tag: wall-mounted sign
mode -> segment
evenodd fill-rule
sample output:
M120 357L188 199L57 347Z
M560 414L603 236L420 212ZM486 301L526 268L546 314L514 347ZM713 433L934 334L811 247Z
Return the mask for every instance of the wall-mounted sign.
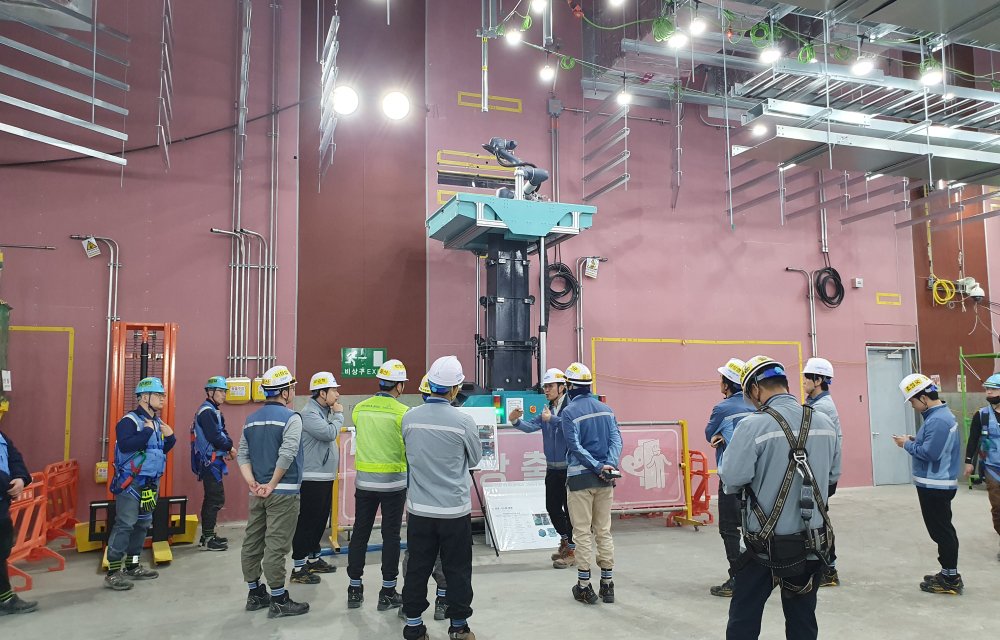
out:
M375 377L380 367L387 359L387 350L375 348L342 348L342 363L341 376L345 378L366 378Z
M90 258L98 256L101 252L97 242L94 237L89 237L82 241L82 244L85 250L87 257Z

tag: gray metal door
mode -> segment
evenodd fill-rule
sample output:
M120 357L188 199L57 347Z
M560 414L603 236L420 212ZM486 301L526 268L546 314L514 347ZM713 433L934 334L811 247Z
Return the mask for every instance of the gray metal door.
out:
M904 400L898 386L900 381L912 372L911 358L912 348L867 347L867 365L873 474L874 485L907 484L911 481L910 456L897 446L891 435L916 435L914 410Z

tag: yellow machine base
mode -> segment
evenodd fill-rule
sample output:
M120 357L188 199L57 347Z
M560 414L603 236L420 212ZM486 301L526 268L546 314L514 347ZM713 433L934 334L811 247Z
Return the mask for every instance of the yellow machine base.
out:
M152 545L153 558L154 564L161 564L171 562L173 558L169 543L165 540L160 542L153 542Z
M89 533L89 524L85 522L75 524L74 531L77 544L77 550L81 553L100 549L102 545L101 541L93 542L88 541ZM98 531L104 531L105 527L103 521L98 524Z
M176 534L171 537L171 544L178 544L182 543L191 544L195 543L198 538L197 536L199 521L198 515L187 515L185 523L185 532L182 534ZM171 515L171 526L176 526L180 516L178 515Z

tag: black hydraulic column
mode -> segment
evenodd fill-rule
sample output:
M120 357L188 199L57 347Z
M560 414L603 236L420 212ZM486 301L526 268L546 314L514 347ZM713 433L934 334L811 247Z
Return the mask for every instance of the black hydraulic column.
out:
M527 258L528 242L507 240L499 235L490 235L486 264L486 295L479 301L485 308L485 335L479 346L480 352L486 361L486 388L494 390L528 390L532 385L532 362L537 342L530 334L530 307L535 301L529 294L529 263Z

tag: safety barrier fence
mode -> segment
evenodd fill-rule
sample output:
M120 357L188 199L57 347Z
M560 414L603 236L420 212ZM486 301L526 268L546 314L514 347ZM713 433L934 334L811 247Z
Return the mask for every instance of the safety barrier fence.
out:
M75 547L75 537L62 529L75 526L77 522L74 518L80 467L75 459L49 465L43 473L32 474L32 481L10 505L10 515L13 522L14 540L12 551L7 561L9 576L24 579L24 585L13 587L17 592L29 590L33 587L32 577L12 564L22 560L35 562L48 558L56 559L57 565L49 567L49 571L59 571L65 568L65 560L60 554L46 547L46 543L59 537L69 538L70 542L62 547L67 548Z
M709 469L705 454L689 449L687 421L619 422L624 445L620 465L624 477L617 482L612 513L624 518L642 514L652 517L667 515L666 526L692 525L698 527L714 522L710 512ZM497 437L498 463L496 469L475 471L478 483L526 481L544 481L546 465L540 432L527 434L507 425L499 427ZM346 429L339 438L340 458L340 473L334 489L334 530L352 531L355 519L354 484L356 473L354 466L354 433ZM473 519L483 518L482 507L474 489L469 488Z

